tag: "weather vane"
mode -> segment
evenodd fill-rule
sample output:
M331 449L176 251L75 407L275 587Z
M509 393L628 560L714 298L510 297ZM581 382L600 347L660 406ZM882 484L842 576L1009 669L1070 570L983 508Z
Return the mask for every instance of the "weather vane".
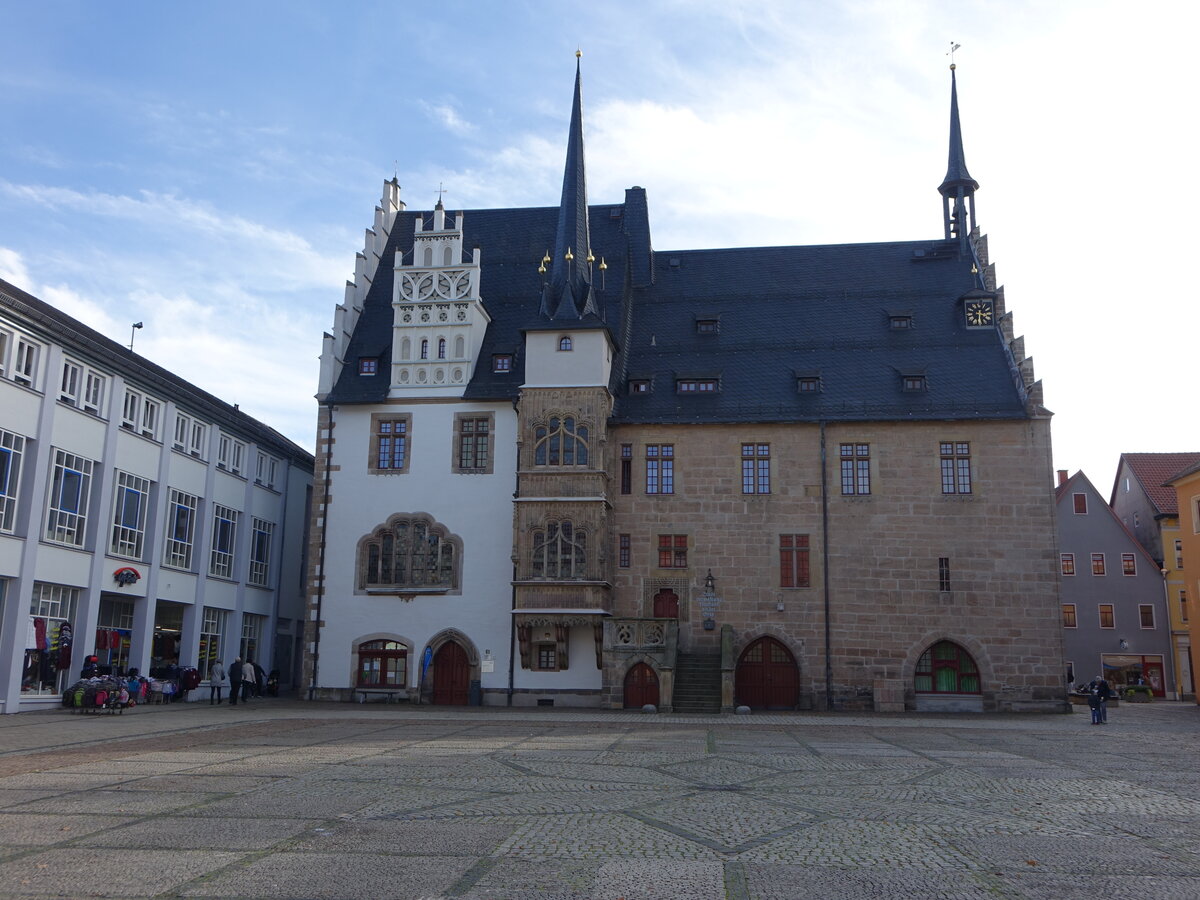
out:
M961 44L951 41L950 44L950 49L946 55L950 56L951 60L951 68L955 68L954 55L955 51L961 48Z
M448 193L448 190L444 189L444 188L441 182L439 182L439 188L436 190L439 195L438 202L441 203L443 194Z

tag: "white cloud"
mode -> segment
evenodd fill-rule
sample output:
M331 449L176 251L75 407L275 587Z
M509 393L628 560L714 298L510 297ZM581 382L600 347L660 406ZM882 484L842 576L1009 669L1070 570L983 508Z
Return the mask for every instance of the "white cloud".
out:
M420 106L430 118L457 136L465 136L476 130L474 125L463 118L455 108L448 104L432 104L421 100Z
M29 292L30 278L28 271L20 254L13 250L5 247L0 247L0 278Z

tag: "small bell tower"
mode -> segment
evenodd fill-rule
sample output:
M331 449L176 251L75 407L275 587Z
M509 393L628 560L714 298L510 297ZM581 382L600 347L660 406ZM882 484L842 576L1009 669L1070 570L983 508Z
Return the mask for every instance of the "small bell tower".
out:
M959 115L955 74L956 66L952 62L950 66L952 82L948 169L945 177L938 189L943 198L944 235L946 240L956 240L964 252L968 249L970 235L977 225L976 220L974 192L980 187L968 172L965 160Z

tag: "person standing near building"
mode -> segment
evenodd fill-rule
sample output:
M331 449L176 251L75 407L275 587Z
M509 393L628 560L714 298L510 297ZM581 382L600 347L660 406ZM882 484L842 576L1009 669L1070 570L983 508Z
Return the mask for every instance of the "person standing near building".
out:
M1109 684L1102 675L1097 677L1096 695L1100 698L1100 724L1107 724L1107 703L1113 693Z
M226 676L225 669L220 661L215 661L209 670L210 694L210 705L214 704L218 705L223 702L222 695L222 690Z
M242 694L241 699L244 704L256 693L257 677L255 667L252 661L248 659L241 665L241 686Z
M228 673L230 684L230 706L236 706L238 699L238 694L241 689L242 683L242 673L243 665L240 657L237 656L229 668Z

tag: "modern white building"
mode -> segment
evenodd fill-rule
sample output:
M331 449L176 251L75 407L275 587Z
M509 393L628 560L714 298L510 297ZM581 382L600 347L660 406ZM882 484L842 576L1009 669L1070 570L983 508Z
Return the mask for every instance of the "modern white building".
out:
M96 653L103 671L154 673L172 663L197 667L204 679L213 661L251 656L290 686L299 671L307 513L312 487L313 457L274 430L10 284L0 280L0 712L13 713L60 702L62 689L78 676L84 657Z

